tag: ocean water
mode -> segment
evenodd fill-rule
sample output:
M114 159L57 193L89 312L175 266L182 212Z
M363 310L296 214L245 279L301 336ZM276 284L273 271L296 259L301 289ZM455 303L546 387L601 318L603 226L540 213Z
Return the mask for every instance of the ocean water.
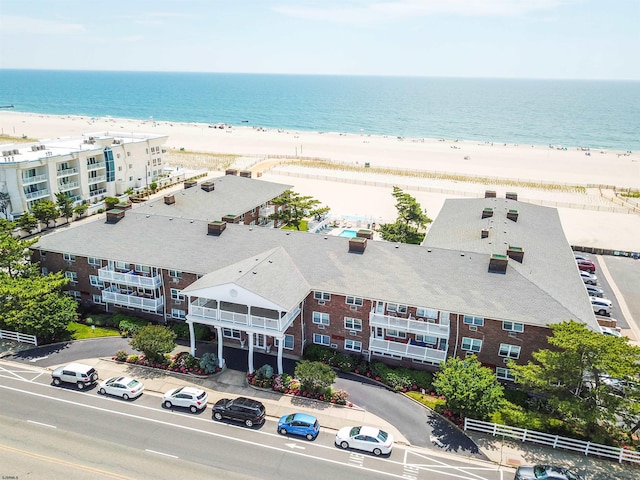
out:
M103 116L181 122L216 123L296 130L374 134L418 138L440 138L522 144L578 146L626 151L640 150L640 82L504 79L485 79L251 74L0 70L0 106L13 105L15 111L65 115Z

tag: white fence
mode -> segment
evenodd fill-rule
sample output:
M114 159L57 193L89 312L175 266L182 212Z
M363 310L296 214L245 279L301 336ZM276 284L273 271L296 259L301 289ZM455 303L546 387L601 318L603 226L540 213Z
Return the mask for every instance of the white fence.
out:
M0 330L0 339L5 339L19 342L24 343L29 343L37 346L37 340L36 336L32 335L24 334L16 332L4 330Z
M608 446L545 433L503 425L465 418L464 426L464 430L472 430L488 434L551 447L578 452L586 456L590 455L612 459L616 459L619 463L626 462L640 464L640 452L633 451L621 448Z

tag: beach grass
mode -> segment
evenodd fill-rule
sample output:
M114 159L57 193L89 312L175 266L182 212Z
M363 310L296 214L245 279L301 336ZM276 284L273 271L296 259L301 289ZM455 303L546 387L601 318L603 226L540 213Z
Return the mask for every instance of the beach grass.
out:
M36 142L39 140L25 136L15 136L3 134L0 134L0 143L4 144L21 143L29 143Z
M194 151L181 149L179 150L172 149L166 153L166 159L169 164L187 168L205 168L209 170L224 170L232 166L233 164L240 156L235 154L226 154Z

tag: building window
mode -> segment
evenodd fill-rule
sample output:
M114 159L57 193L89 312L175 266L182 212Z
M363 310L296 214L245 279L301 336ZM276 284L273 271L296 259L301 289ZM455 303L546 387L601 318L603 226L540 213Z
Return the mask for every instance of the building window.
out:
M344 328L350 330L362 331L362 320L357 318L345 317L344 320Z
M92 296L92 300L94 304L102 304L106 303L103 301L102 295L97 294L93 294Z
M329 324L329 314L320 312L313 312L313 317L312 322L315 324L324 325L328 326Z
M75 262L76 258L75 255L66 253L63 254L63 259L68 262Z
M349 351L360 352L362 351L362 342L348 339L346 339L344 345L344 349Z
M182 278L183 272L181 271L173 270L169 270L168 273L169 277L176 278Z
M387 305L387 311L391 312L395 312L403 314L406 314L408 309L406 305L393 304L391 303Z
M416 311L416 316L419 317L429 318L436 319L438 318L438 310L425 308L417 308Z
M284 339L283 348L289 350L293 350L294 346L294 336L292 335L285 335ZM277 339L274 339L274 345L277 349L279 346L279 339L275 338Z
M507 321L503 321L502 328L507 331L517 332L521 333L524 332L524 324L520 323L513 322Z
M484 324L484 318L482 317L468 315L464 315L464 324L476 326L483 326Z
M48 274L48 269L46 267L42 267L41 270L41 272L43 276L47 276Z
M67 293L73 298L77 300L81 300L81 292L79 291L73 290L69 290Z
M140 265L136 264L135 266L135 270L136 272L149 274L150 272L150 267L145 265Z
M329 335L313 334L313 343L326 346L330 346L330 339Z
M317 291L314 291L314 299L317 300L326 301L330 301L331 297L331 296L329 293Z
M120 261L116 261L116 268L120 270L129 270L129 264L125 262Z
M496 367L496 376L498 379L510 381L515 381L514 377L511 373L510 369L500 367Z
M46 251L40 250L40 256L41 260L46 260Z
M222 331L223 337L235 339L241 339L241 332L242 331L233 329L227 328L222 328Z
M185 296L183 295L179 289L171 288L170 291L171 295L171 299L174 301L183 301L185 300Z
M65 273L65 277L69 279L71 283L77 283L77 272L66 271Z
M429 336L423 335L416 335L416 342L425 343L423 344L432 345L436 345L438 342L436 337Z
M499 350L499 357L505 357L513 359L518 359L520 355L521 347L516 345L505 344L501 344Z
M406 337L406 332L402 331L387 329L386 331L386 335L391 337L405 339Z
M92 257L88 257L88 259L87 260L89 265L96 266L101 266L102 264L102 260L98 258Z
M94 275L90 275L89 277L91 286L98 288L104 288L104 282L101 281L98 276Z
M466 337L462 337L461 349L467 351L477 353L481 351L482 344L482 340Z
M363 306L363 299L358 297L348 296L346 298L346 304L350 305L359 306Z
M181 309L177 309L173 308L171 311L171 317L173 318L185 320L185 311Z

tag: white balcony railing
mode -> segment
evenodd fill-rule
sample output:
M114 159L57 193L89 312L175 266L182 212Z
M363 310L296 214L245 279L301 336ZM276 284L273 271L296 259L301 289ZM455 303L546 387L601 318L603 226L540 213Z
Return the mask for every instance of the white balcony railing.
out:
M379 338L371 337L369 344L369 349L371 353L388 354L395 355L400 357L439 363L445 360L447 355L446 350L442 350L405 343L390 341Z
M105 303L111 303L127 307L139 308L144 310L157 311L161 309L164 303L164 297L162 296L154 298L141 297L133 294L120 293L119 289L115 286L112 286L102 291L102 298Z
M90 191L89 195L92 197L104 194L106 193L106 188L100 188L102 189L98 189Z
M160 275L150 276L145 276L139 275L134 272L119 272L109 269L109 267L103 267L98 270L98 274L99 280L124 285L154 289L160 286L162 281Z
M106 175L100 175L91 177L88 178L88 183L90 184L94 184L106 181Z
M261 332L285 332L299 314L300 310L299 308L287 313L284 317L277 319L260 316L244 314L216 308L207 307L206 304L211 300L203 298L198 298L189 304L189 319L199 323L211 325L238 329L240 327L248 331Z
M25 193L25 198L28 200L32 200L47 197L51 194L50 193L48 189L41 189L41 190Z
M269 207L260 208L259 211L259 216L262 217L267 217L275 212L275 206L267 206Z
M80 184L79 182L75 181L74 182L58 183L58 188L61 192L63 191L67 191L79 188Z
M434 337L449 338L450 334L450 327L448 322L443 324L435 323L429 323L425 321L413 319L409 319L370 312L369 321L371 326L379 327Z
M96 163L88 163L87 166L87 170L89 171L101 169L106 168L106 163L104 162L98 162Z
M47 180L47 176L46 174L42 174L40 175L26 176L22 177L22 184L25 185L29 185L42 182Z
M74 167L72 168L66 168L58 169L57 172L57 177L63 177L73 175L78 173L78 168Z

